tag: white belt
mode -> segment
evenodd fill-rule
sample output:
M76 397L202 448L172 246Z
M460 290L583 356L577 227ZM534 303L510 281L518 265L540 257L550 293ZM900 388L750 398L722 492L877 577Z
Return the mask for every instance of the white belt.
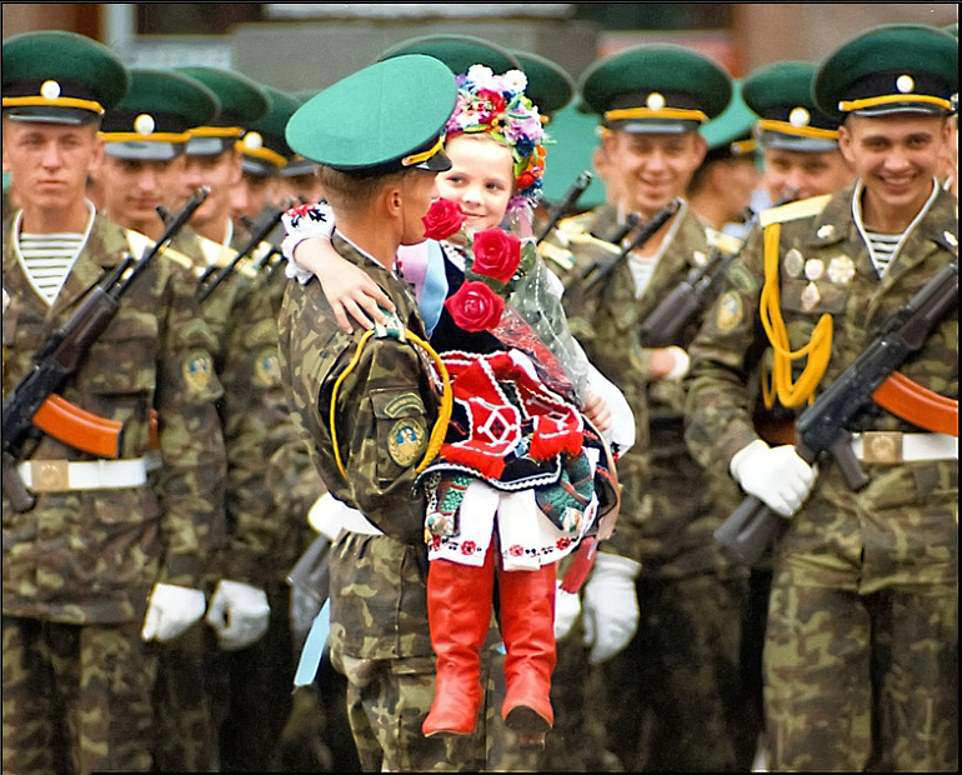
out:
M129 488L145 484L147 480L147 460L143 457L133 459L83 461L47 460L29 460L18 465L17 470L26 487L36 492L62 492L76 490Z
M851 444L855 455L861 462L887 464L932 460L958 460L958 437L941 433L910 433L875 431L874 432L854 433Z
M144 455L145 465L148 472L155 470L163 466L163 459L161 451L158 449L149 449Z

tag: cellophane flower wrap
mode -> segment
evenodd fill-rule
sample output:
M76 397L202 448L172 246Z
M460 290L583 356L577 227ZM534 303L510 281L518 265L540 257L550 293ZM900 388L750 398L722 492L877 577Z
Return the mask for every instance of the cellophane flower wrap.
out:
M487 331L507 346L517 348L530 356L540 376L550 388L580 403L583 399L588 377L588 364L583 352L568 331L560 300L550 289L548 270L537 256L534 238L520 238L499 228L466 234L465 283L444 303L455 323L467 332Z

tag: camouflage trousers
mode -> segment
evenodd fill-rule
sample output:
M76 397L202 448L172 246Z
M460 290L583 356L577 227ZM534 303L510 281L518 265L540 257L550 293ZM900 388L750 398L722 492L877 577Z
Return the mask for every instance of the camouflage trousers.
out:
M747 584L745 579L725 579L711 573L680 579L653 579L642 576L636 584L641 615L637 632L625 649L601 665L604 682L607 742L626 770L726 771L750 769L759 728L748 722L750 702L740 676L741 623Z
M793 585L787 573L776 575L771 594L764 655L766 727L771 753L770 765L777 770L935 770L958 771L958 704L957 585L938 585L885 589L865 596L849 590Z
M140 622L112 625L67 625L5 615L2 620L3 666L3 772L12 775L43 775L47 773L87 773L106 770L149 771L152 765L151 742L156 733L150 695L156 673L156 660L152 647L140 639Z

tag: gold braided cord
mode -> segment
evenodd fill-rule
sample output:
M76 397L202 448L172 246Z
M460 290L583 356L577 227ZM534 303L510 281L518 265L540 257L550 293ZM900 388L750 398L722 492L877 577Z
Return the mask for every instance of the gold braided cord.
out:
M88 100L77 98L66 97L48 98L40 96L26 96L22 97L2 97L2 107L40 106L85 109L103 115L105 111L101 104L93 100Z
M245 130L240 127L224 127L202 126L189 129L186 134L190 137L215 137L219 138L238 137L242 136Z
M259 148L253 148L248 146L242 141L235 141L235 149L246 155L265 160L279 168L284 167L288 160L282 155L271 149L263 147Z
M913 94L894 94L849 101L839 101L839 111L848 112L876 106L897 103L913 102L933 104L943 108L948 111L952 110L951 102L946 99L929 95Z
M429 343L405 329L405 336L414 344L424 349L434 362L440 373L443 388L438 417L432 429L425 455L415 470L419 473L425 469L439 452L446 434L453 407L453 393L451 387L449 374L441 358ZM342 382L356 367L359 362L364 346L374 334L374 329L365 332L358 342L354 355L343 372L338 377L333 385L329 415L329 424L336 465L342 476L347 480L347 473L340 455L335 424L337 395Z
M402 166L411 166L426 161L437 153L442 150L444 143L444 136L440 135L434 145L425 151L405 156L401 161Z
M703 111L691 109L672 108L668 107L657 109L653 109L645 107L636 107L610 110L604 113L604 120L609 121L636 119L659 118L682 120L693 120L705 123L709 118Z
M761 377L762 394L766 408L772 408L776 396L782 405L788 408L796 408L813 400L814 392L825 373L831 354L833 323L831 315L826 313L820 317L808 343L797 351L791 351L787 329L781 315L779 290L778 251L780 236L780 224L776 223L766 227L763 234L764 266L765 280L760 299L759 313L762 324L773 350L773 364L770 379L766 379L763 369ZM807 362L797 381L792 380L792 362L807 356Z
M185 143L189 138L188 133L158 132L145 135L135 132L111 132L99 131L97 134L99 138L105 142L158 142Z
M761 119L756 123L760 129L790 135L815 138L837 140L839 135L838 131L809 126L797 127L788 122L771 119Z

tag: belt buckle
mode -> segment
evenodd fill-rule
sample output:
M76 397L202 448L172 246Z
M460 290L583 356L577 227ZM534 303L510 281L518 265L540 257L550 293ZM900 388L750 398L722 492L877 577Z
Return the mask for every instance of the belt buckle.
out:
M70 490L69 482L68 460L31 460L31 489L37 492L61 492Z
M863 454L863 462L867 464L876 464L891 465L901 463L903 459L903 433L898 431L867 431L862 434Z

